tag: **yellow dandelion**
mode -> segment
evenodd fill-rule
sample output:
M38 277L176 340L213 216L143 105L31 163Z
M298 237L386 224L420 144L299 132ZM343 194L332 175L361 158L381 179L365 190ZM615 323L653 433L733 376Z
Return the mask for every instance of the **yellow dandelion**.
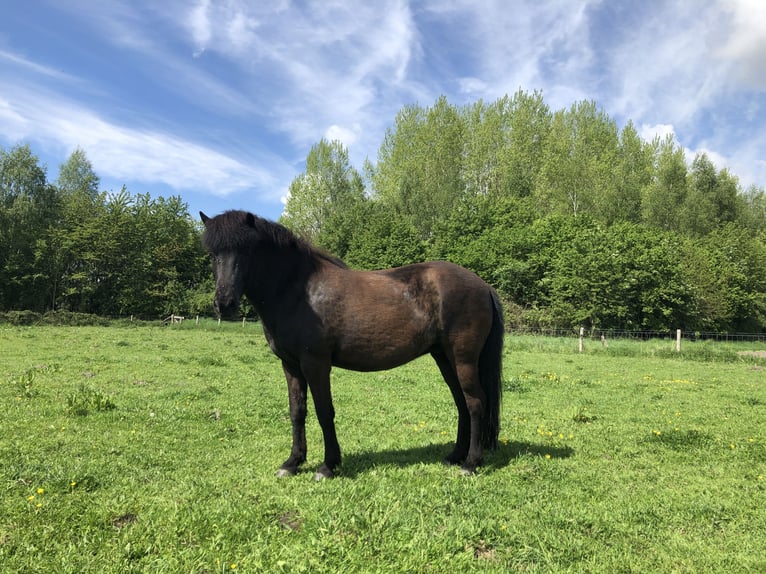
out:
M27 499L30 503L31 502L35 500L35 496L33 495L31 495L27 497Z
M42 507L42 503L37 503L36 508L40 509Z
M41 494L40 495L44 494L45 490L42 488L38 488L37 490L37 494Z
M734 443L730 443L730 449L732 449L732 450L736 448L736 445Z
M545 457L547 460L551 459L551 455L548 453L546 453Z

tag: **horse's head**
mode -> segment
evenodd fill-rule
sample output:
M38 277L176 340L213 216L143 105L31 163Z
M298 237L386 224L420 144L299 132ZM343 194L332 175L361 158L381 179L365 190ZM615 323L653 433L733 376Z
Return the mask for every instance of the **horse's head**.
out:
M203 240L211 259L216 285L214 301L214 307L217 314L222 317L233 317L238 313L240 301L245 289L249 272L250 261L246 247L220 235L228 234L232 231L219 225L218 217L210 218L200 211L201 219L207 229Z

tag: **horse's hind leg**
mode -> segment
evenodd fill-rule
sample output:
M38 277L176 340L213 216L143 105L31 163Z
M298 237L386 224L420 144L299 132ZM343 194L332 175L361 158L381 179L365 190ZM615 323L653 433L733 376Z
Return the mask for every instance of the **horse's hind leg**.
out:
M483 455L483 449L481 441L481 425L484 414L484 406L486 402L486 396L481 387L477 363L465 362L456 364L457 376L461 386L470 420L470 442L467 456L462 465L463 473L472 474L477 466L481 464Z
M452 452L445 458L445 462L449 464L462 464L468 455L470 444L471 426L470 415L466 403L465 397L455 370L452 364L442 351L434 351L432 355L438 366L443 377L449 388L458 411L458 428L455 446Z
M291 476L296 474L300 465L306 460L307 450L305 432L305 422L307 414L307 383L302 374L297 373L283 362L283 369L287 380L289 397L290 415L292 426L292 448L290 456L281 466L277 474L279 476Z

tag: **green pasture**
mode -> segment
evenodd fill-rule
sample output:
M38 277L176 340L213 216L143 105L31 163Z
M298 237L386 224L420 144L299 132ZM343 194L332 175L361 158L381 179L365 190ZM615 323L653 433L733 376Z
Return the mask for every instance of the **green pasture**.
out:
M44 327L0 327L0 572L114 573L335 572L766 572L766 360L738 352L766 350L766 344L685 343L680 356L669 341L589 343L579 355L576 340L508 336L505 349L501 444L475 476L467 477L441 463L455 437L456 413L448 391L428 357L392 371L365 374L335 370L333 391L344 463L336 479L316 483L311 478L322 457L321 433L312 412L308 425L309 459L304 472L292 478L276 479L275 472L290 450L290 430L285 381L256 324L186 323L180 326Z

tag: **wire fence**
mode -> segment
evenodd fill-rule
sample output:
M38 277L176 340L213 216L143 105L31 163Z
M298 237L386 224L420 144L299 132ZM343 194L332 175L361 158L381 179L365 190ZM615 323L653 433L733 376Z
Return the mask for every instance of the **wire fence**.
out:
M619 339L642 340L661 339L676 340L678 336L678 330L635 330L613 329L584 329L582 335L579 328L560 329L554 328L516 328L509 331L510 335L521 335L542 336L566 338L583 338L591 340L606 340ZM689 341L709 340L727 342L766 342L766 333L737 333L702 331L686 331L682 329L681 334L682 339Z

